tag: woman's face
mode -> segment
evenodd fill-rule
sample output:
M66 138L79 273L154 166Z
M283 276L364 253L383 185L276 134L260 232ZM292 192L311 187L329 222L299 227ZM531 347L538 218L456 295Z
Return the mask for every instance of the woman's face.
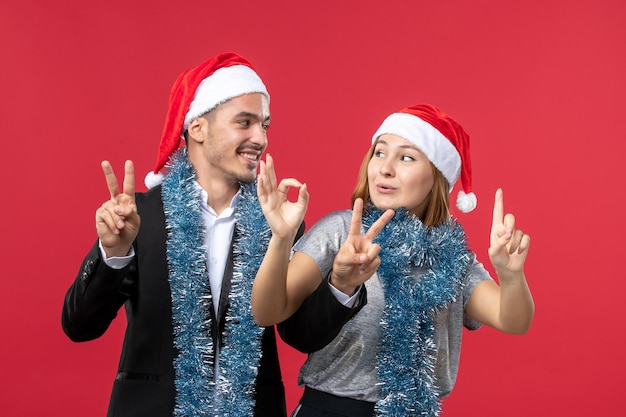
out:
M416 147L408 141L396 135L384 134L379 137L375 147L373 155L368 165L368 178L370 198L376 207L382 210L403 207L413 214L422 217L428 204L434 183L434 177L431 164L427 157Z

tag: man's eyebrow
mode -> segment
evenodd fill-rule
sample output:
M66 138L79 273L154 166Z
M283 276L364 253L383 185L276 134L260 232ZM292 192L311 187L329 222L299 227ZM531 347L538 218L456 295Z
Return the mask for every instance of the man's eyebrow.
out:
M245 111L243 111L238 113L234 116L237 118L240 117L244 117L260 120L261 118L258 114L251 112ZM271 116L267 116L264 120L266 121L270 121L271 120Z

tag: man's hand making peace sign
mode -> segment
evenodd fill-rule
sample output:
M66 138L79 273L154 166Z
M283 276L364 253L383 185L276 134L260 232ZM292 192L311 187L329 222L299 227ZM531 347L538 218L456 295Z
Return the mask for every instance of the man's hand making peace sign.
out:
M133 162L129 160L125 164L125 172L122 192L120 192L118 182L111 165L108 161L103 161L101 164L110 194L110 199L102 204L95 214L96 229L102 245L107 257L120 256L126 256L129 252L133 242L137 235L140 224L140 220L135 202L135 183Z

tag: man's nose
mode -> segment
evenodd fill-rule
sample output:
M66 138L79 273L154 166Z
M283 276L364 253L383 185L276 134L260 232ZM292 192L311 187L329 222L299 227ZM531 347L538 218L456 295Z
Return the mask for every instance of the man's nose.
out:
M267 137L267 130L262 123L257 123L259 124L255 124L254 130L252 135L251 140L256 143L264 146L266 145L268 140Z

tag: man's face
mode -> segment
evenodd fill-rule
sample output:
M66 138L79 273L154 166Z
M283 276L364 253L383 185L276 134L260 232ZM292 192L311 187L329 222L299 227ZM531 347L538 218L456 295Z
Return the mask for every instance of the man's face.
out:
M219 181L219 178L229 183L242 182L253 182L256 177L257 168L262 155L268 144L266 132L270 122L269 101L267 97L260 93L244 94L222 104L204 116L207 123L203 126L205 139L202 145L202 161L200 161L200 169L206 169L211 178Z

